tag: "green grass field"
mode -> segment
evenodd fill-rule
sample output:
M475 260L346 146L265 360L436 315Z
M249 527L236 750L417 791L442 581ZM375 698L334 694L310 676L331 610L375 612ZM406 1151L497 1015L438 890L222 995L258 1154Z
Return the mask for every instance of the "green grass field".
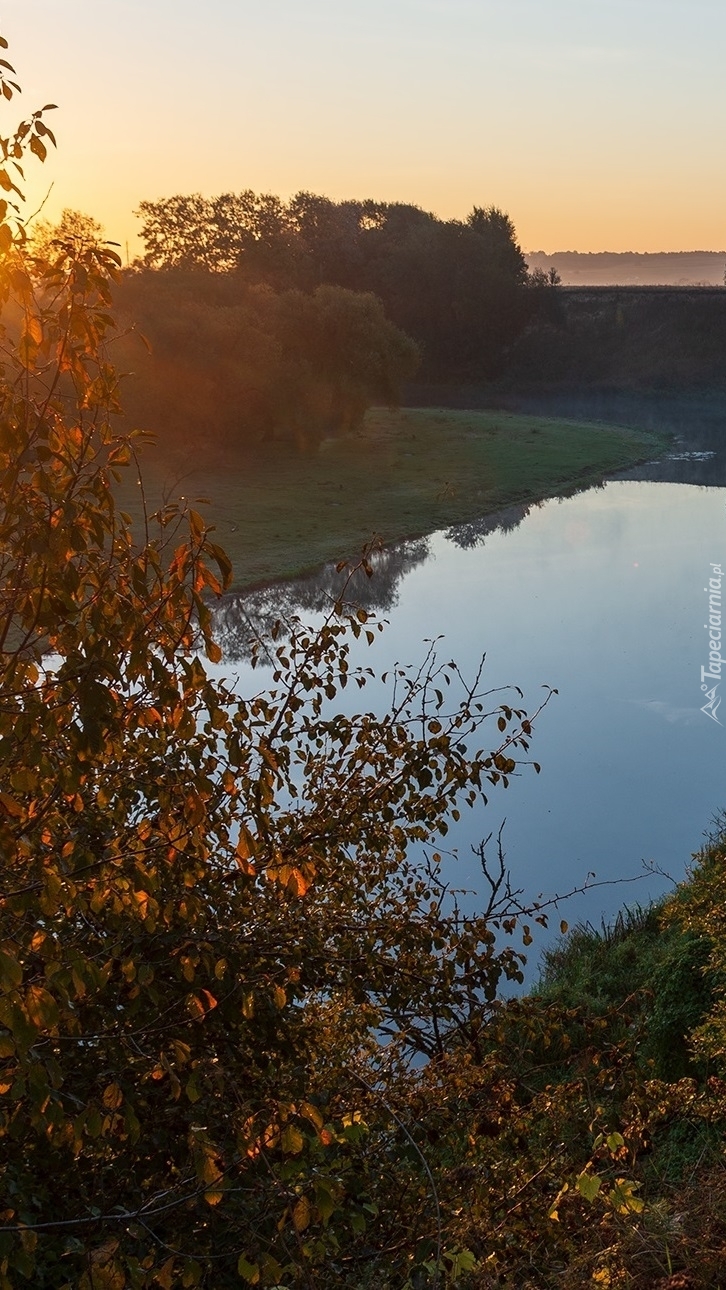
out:
M281 443L256 463L227 461L205 466L204 460L166 467L152 450L144 468L148 503L155 505L162 494L209 499L202 511L233 562L235 587L241 588L297 574L329 560L355 556L373 537L389 542L426 533L487 514L512 504L538 500L595 482L605 474L659 454L668 441L642 431L493 412L428 409L370 410L361 433L350 438L324 441L315 455L301 456ZM124 483L120 501L133 514L139 514L138 490Z

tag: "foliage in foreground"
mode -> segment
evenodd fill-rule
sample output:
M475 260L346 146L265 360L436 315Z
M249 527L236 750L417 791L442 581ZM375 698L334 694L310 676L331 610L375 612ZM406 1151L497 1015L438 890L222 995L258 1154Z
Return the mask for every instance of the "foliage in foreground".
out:
M136 440L118 435L118 378L104 351L116 254L98 243L59 240L31 255L21 226L6 207L1 233L5 314L0 457L1 843L3 874L0 910L2 1208L0 1270L4 1286L29 1277L37 1286L266 1283L358 1282L373 1259L399 1281L444 1266L443 1230L419 1148L413 1165L398 1157L395 1112L380 1108L379 1086L404 1081L408 1055L443 1056L456 1035L474 1035L502 977L519 978L521 956L494 939L507 900L476 919L463 917L438 874L438 857L425 849L487 784L505 784L532 731L524 711L495 701L429 654L420 670L390 677L391 705L385 716L336 714L331 705L340 689L369 677L349 662L348 637L369 633L365 616L335 605L320 632L296 628L284 644L259 642L273 662L272 688L243 700L208 671L220 660L208 602L228 581L230 568L197 514L170 507L150 519L140 548L114 502L113 483L135 458ZM38 113L4 144L6 189L28 146L43 160L47 129ZM407 1201L402 1213L385 1205L401 1188ZM367 1229L386 1212L372 1247ZM493 722L491 745L479 736Z

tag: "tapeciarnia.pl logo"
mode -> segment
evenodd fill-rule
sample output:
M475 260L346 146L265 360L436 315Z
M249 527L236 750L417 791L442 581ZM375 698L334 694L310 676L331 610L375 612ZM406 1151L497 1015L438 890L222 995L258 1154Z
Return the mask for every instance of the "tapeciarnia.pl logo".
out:
M717 693L722 677L722 667L726 661L721 656L722 630L722 583L724 575L720 564L710 564L711 575L708 586L704 589L708 595L708 622L704 625L709 634L709 668L701 667L701 691L705 694L707 701L700 709L703 713L718 724L722 724L717 715L721 702L721 696Z

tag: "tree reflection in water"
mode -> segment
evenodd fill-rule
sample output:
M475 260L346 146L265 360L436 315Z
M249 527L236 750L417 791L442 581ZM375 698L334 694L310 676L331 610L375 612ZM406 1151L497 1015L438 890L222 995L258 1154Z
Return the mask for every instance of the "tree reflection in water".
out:
M227 662L249 661L255 654L261 659L258 643L269 638L276 624L278 639L284 637L286 626L296 617L320 614L330 610L344 595L346 608L386 613L394 608L398 600L399 585L406 575L430 557L430 538L423 537L376 549L369 554L370 577L362 566L341 568L330 562L318 570L295 580L274 583L225 596L215 612L215 630ZM460 548L468 549L483 545L487 537L496 531L508 532L517 528L536 504L513 505L475 520L453 526L446 531L445 538Z
M350 563L341 569L334 563L325 564L319 570L294 580L279 582L225 596L215 611L215 632L227 662L249 661L254 657L261 661L265 655L259 644L269 639L275 627L277 639L285 639L287 627L297 618L326 613L343 597L347 611L359 609L387 613L397 605L400 583L406 575L430 557L430 538L424 537L374 549L368 556L370 575L360 566ZM461 550L483 546L488 536L496 532L508 533L516 529L541 502L515 504L479 518L450 527L443 536ZM644 466L620 477L646 477ZM575 486L556 495L563 497L582 491L582 487ZM668 462L665 469L676 470L681 465ZM604 488L604 480L584 487ZM690 456L686 469L694 469ZM710 458L703 467L712 465Z
M531 511L533 504L521 504L508 507L489 515L483 516L475 520L455 525L446 531L445 537L459 548L468 549L483 545L487 536L496 531L509 532L517 528Z
M293 581L277 583L225 596L215 612L215 632L227 662L235 662L252 659L256 642L269 638L275 624L279 624L284 636L286 624L302 614L309 616L328 612L344 594L346 608L382 612L389 612L397 604L399 584L406 574L424 562L429 554L429 538L420 538L373 550L368 557L371 576L361 567L339 569L334 563L326 564L319 570Z

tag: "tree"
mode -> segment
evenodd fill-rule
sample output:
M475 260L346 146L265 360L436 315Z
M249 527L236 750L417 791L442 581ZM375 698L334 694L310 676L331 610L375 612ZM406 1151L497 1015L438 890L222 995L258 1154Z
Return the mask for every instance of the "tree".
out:
M126 389L126 405L137 418L151 419L166 448L198 453L201 447L234 452L237 459L263 450L271 439L295 440L302 445L316 445L324 435L352 430L373 403L396 404L404 381L415 372L419 355L414 343L386 318L379 301L371 296L338 288L320 288L311 294L252 287L222 275L203 275L175 270L162 275L150 271L127 274L116 296L129 329L117 349L118 359L135 372ZM137 325L150 343L144 351L138 342Z
M546 291L549 287L557 287L560 283L559 275L554 267L547 271L539 267L537 267L528 274L528 284L530 288L542 292Z
M381 302L374 296L337 287L319 287L311 296L296 292L282 293L277 300L278 333L283 345L283 353L305 361L315 383L324 389L324 399L317 418L319 427L343 433L360 428L365 411L375 403L398 404L402 382L413 377L420 360L419 350L410 338L386 318Z
M467 219L467 225L477 236L486 248L493 263L499 270L509 274L523 285L526 279L526 263L522 252L516 239L516 231L513 223L508 214L495 207L481 208L475 206Z
M199 193L187 196L178 196L156 203L141 202L138 213L145 219L142 230L146 246L145 264L150 267L174 268L178 267L207 269L232 268L237 259L233 251L230 259L229 247L219 248L219 238L214 236L213 205Z
M209 602L228 585L232 571L200 515L171 505L150 518L138 540L114 500L114 481L136 462L139 435L119 432L119 381L103 343L115 327L109 305L119 258L106 245L66 241L47 258L29 254L21 221L7 201L0 209L4 364L0 385L0 859L0 1179L0 1285L106 1287L356 1284L372 1261L402 1284L416 1267L436 1278L459 1257L447 1249L420 1147L407 1162L406 1206L399 1212L400 1171L379 1170L400 1117L389 1104L412 1056L442 1057L458 1045L475 1054L500 979L520 979L522 954L495 932L513 932L517 902L498 878L484 913L466 917L447 887L435 846L463 805L506 782L527 750L532 726L518 702L486 695L480 673L467 683L453 663L438 664L432 647L419 668L389 676L390 710L349 715L333 706L341 689L368 681L370 671L350 658L350 640L377 634L365 611L335 603L316 633L293 621L286 636L255 642L273 668L270 687L243 698L208 667L221 661ZM42 109L3 142L5 191L20 202L13 168L29 149L43 161L49 135Z
M76 254L103 244L104 236L103 226L94 217L76 210L65 208L58 223L54 224L46 220L38 222L31 230L31 245L34 254L45 260L51 260L57 254L62 255L64 246L72 245Z
M205 270L220 273L242 272L254 280L261 277L274 285L286 286L297 285L296 268L300 250L294 246L294 229L287 206L278 197L268 194L257 195L250 190L235 194L223 194L210 200L200 194L180 195L154 202L142 201L136 214L142 219L142 237L146 244L145 267L161 269Z

